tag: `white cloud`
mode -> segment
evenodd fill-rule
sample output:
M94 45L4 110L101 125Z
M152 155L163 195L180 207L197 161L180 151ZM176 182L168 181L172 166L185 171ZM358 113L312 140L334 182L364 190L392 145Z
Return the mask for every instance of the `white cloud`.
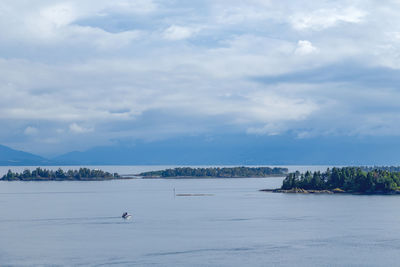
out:
M118 15L146 14L156 10L156 5L150 0L137 1L133 2L121 1L114 2L104 1L99 0L95 5L89 1L71 1L65 2L57 1L53 1L48 4L47 1L39 1L35 4L28 4L24 7L17 4L9 3L0 8L0 32L4 43L12 43L17 40L20 45L31 47L35 46L42 49L66 46L68 50L73 49L80 50L97 48L102 51L105 50L118 49L128 45L141 36L141 31L135 29L113 32L108 32L95 25L89 26L81 26L78 22L85 19L97 18L103 15Z
M270 13L265 10L261 8L261 9L256 6L251 6L247 4L242 6L230 6L222 8L222 11L218 14L216 18L218 23L223 24L234 24L265 20L270 17Z
M96 48L100 51L108 50L114 51L121 48L126 47L134 41L140 38L143 34L139 31L126 31L118 33L110 33L98 28L73 26L74 27L70 27L68 32L66 32L66 36L72 38L77 37L81 40L81 44L87 44ZM84 36L84 38L81 37Z
M317 48L313 46L311 42L306 40L299 40L298 43L297 47L295 51L296 56L297 55L301 55L302 56L318 52L318 50Z
M60 27L65 26L77 19L77 12L74 7L70 4L62 3L64 4L59 4L54 6L46 7L41 10L40 11L40 17L47 22L55 26L56 27Z
M367 14L365 11L352 7L346 7L348 8L332 9L320 9L310 13L298 13L292 16L290 20L293 27L298 30L305 30L309 29L314 30L320 30L331 27L336 26L339 22L350 23L361 23Z
M17 35L20 30L21 37L28 41L38 42L45 41L49 42L62 41L65 37L65 32L68 28L69 25L84 15L81 11L71 3L62 3L49 6L39 7L34 9L24 16L19 19L17 27L15 29Z
M164 38L168 40L181 40L189 38L195 34L198 30L193 28L180 26L176 25L172 25L165 30L163 34Z
M285 129L283 124L275 123L269 123L261 127L251 127L247 129L247 133L249 134L264 135L271 135L269 136L277 135L281 134Z
M87 133L91 132L95 129L91 128L86 128L81 126L76 123L73 123L69 125L69 128L70 132L78 134Z
M359 84L347 81L338 88L334 87L336 80L317 82L298 78L299 73L350 61L359 66L400 68L400 44L397 26L400 22L397 12L400 6L391 1L365 4L358 0L355 7L349 7L347 1L339 0L333 3L302 0L296 5L286 0L280 1L248 0L245 5L240 0L196 1L91 1L62 1L54 0L20 1L3 0L0 4L0 48L4 58L0 59L0 121L14 125L16 132L33 132L26 125L35 125L48 140L71 141L79 135L79 142L94 145L127 136L146 137L144 119L152 128L152 134L177 133L188 131L185 122L198 123L195 130L207 131L215 125L229 125L240 131L262 134L276 134L300 128L299 132L312 132L313 136L330 128L338 129L342 133L349 133L355 128L371 132L375 125L395 125L397 120L378 107L373 110L364 106L375 98L373 84ZM380 103L400 100L396 92L391 92L380 99ZM364 98L363 102L352 104L342 96L350 94L352 99ZM13 138L5 126L0 132L0 144L3 136ZM384 116L384 121L362 119ZM395 102L392 107L395 113L398 109ZM349 106L355 109L350 111L343 108ZM112 112L120 109L127 112Z
M157 10L157 5L154 1L150 0L137 0L133 1L113 1L112 3L108 3L104 10L102 11L107 12L111 11L114 12L123 13L144 14L153 12Z

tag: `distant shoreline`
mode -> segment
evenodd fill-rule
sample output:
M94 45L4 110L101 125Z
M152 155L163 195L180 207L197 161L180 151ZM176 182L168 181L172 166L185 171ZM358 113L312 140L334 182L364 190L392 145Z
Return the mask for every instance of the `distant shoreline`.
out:
M79 170L71 170L65 171L60 168L56 170L43 169L39 167L32 171L27 169L20 173L9 170L0 180L1 181L101 181L123 179L131 179L134 177L126 176L121 176L117 173L111 173L107 172L97 169L79 168Z
M276 175L270 175L259 177L252 177L234 176L228 177L208 176L176 176L172 177L152 176L135 176L139 179L164 179L162 180L169 179L215 179L252 179L269 178L273 178L280 177L284 178L286 176L282 174L278 174Z
M129 176L123 176L116 178L105 178L101 177L85 178L78 179L56 178L46 179L48 178L33 178L17 179L9 180L0 178L0 182L40 182L53 181L57 182L68 181L102 181L125 180L133 180L137 179L152 180L201 180L224 179L249 179L272 178L284 178L284 175L269 175L271 176L257 177L198 177L192 176L170 177L159 177L161 176L153 177Z
M13 180L1 179L0 177L0 182L65 182L63 181L70 182L79 182L102 181L106 181L125 180L130 180L139 179L141 178L133 177L125 177L115 178L111 178L93 177L95 178L77 179L43 179L39 178L25 179L24 180L20 179Z
M7 173L0 178L0 181L101 181L118 180L141 179L221 179L225 178L229 179L244 178L248 179L255 178L282 177L287 174L288 170L287 168L280 168L276 167L272 168L268 167L225 167L221 168L217 167L203 168L194 168L186 167L146 172L138 174L128 174L120 175L117 173L106 172L99 169L78 168L80 170L71 170L65 171L60 168L56 170L38 168L32 170L26 169L22 172L13 172L9 169Z
M240 167L213 167L203 168L181 167L177 168L160 170L156 171L152 171L140 173L135 175L141 177L145 179L168 179L172 178L177 179L220 178L257 178L276 177L285 176L288 172L287 168L276 167L272 168L268 167L246 167L242 166Z
M289 190L279 189L262 189L258 191L263 192L275 193L294 194L333 194L354 195L396 195L400 194L400 190L391 191L387 192L382 191L370 192L357 192L338 190L307 190L300 188L294 188Z

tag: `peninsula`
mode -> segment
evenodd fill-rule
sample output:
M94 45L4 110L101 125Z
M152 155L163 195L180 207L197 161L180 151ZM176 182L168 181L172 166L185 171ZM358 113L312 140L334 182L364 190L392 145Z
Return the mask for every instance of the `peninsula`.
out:
M1 181L98 181L105 180L124 179L128 179L131 177L123 177L116 173L111 173L96 169L92 170L87 168L81 168L78 170L72 170L64 171L60 168L56 171L45 169L39 167L32 171L31 172L28 168L21 173L15 173L10 170L0 180Z
M260 191L284 193L331 193L372 194L400 194L400 172L396 169L391 168L397 171L389 171L387 167L363 168L365 167L344 167L342 168L336 168L328 169L324 172L312 172L308 171L304 173L296 172L288 174L284 180L280 189L265 189Z
M155 171L145 172L136 175L145 178L259 178L266 177L283 176L288 173L288 169L276 167L272 168L268 167L244 167L204 168L195 168L186 167L182 168L178 168Z

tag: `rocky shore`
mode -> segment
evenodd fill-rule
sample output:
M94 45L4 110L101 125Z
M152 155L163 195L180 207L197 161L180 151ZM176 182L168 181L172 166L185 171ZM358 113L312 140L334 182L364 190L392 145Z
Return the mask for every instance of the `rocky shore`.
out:
M265 189L259 190L263 192L281 193L285 193L304 194L332 194L336 193L334 191L326 190L307 190L299 188L294 188L289 190L279 189Z

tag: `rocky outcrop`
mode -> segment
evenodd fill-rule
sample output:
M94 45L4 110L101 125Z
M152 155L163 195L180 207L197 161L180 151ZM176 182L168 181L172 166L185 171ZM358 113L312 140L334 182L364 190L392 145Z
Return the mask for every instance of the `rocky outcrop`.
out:
M289 190L279 189L267 189L259 190L265 192L281 193L285 193L302 194L332 194L335 192L328 190L307 190L300 188L294 188Z

